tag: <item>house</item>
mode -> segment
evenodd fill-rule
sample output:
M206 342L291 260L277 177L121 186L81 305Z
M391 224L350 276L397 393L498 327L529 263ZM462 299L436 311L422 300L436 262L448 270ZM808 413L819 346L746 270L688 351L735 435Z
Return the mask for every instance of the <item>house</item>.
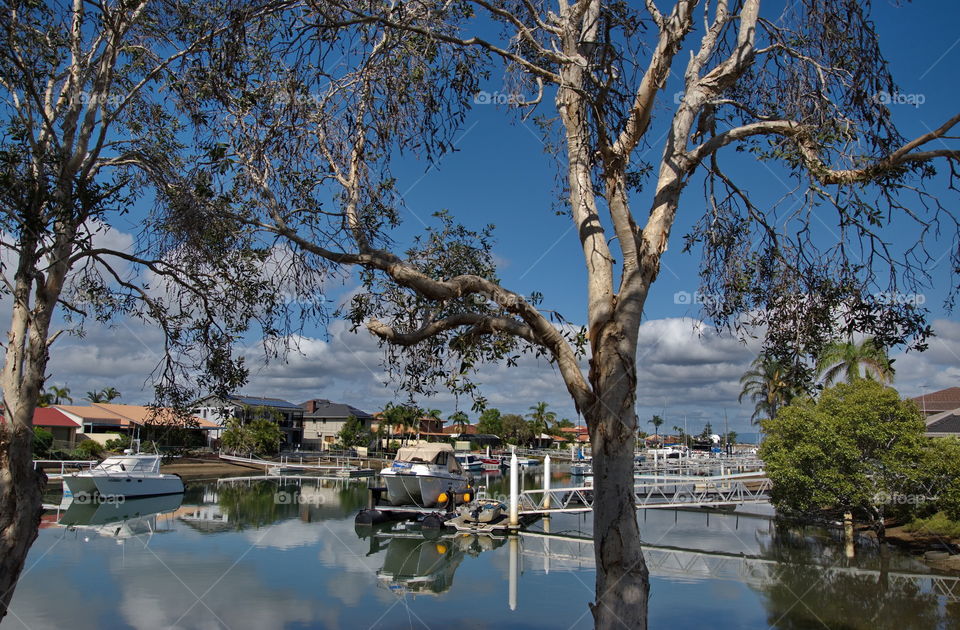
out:
M176 446L207 444L209 432L219 429L218 425L198 417L191 417L175 413L172 409L145 406L107 403L92 403L88 405L57 405L53 407L69 419L79 425L79 433L103 443L122 434L136 438L161 442L176 442ZM179 429L181 433L173 433L170 429Z
M960 437L960 406L957 408L941 412L927 417L926 422L926 430L925 435L928 437Z
M94 404L88 405L56 405L55 408L80 425L79 433L101 442L130 432L131 424L129 418L117 414ZM103 439L93 436L108 434Z
M398 437L398 438L415 436L441 438L448 437L444 430L444 420L430 416L424 416L419 418L416 426L404 427L395 426L386 424L382 412L376 412L373 417L374 422L371 428L375 433L382 424L389 430L390 437Z
M81 428L79 423L54 407L35 408L33 419L33 423L34 427L40 427L45 429L51 433L55 442L59 442L66 443L69 450L75 447L77 430Z
M338 435L345 425L349 417L353 416L360 420L364 429L371 430L374 417L370 414L346 404L336 403L326 399L312 399L300 404L304 411L302 421L303 425L302 449L307 450L329 450L338 440Z
M957 409L960 409L960 387L953 387L945 389L923 394L912 399L927 418L940 413Z
M562 427L558 429L566 438L566 440L581 444L590 442L589 432L588 428L584 426L577 426L573 427Z
M276 421L283 434L281 449L300 448L303 441L303 426L304 408L300 406L278 398L259 397L240 395L228 395L225 399L212 395L194 402L191 408L194 414L221 427L231 418L237 418L243 423L262 418ZM223 431L217 430L211 437L219 438Z

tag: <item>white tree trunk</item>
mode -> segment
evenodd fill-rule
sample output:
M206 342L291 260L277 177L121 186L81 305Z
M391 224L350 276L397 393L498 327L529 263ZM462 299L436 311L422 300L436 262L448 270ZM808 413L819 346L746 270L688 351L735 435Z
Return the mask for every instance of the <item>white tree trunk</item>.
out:
M642 553L633 492L633 467L636 430L635 399L636 383L634 335L629 335L617 324L609 324L603 332L591 363L591 380L598 401L587 413L594 459L594 541L597 570L596 585L596 602L591 606L596 628L647 628L648 572Z

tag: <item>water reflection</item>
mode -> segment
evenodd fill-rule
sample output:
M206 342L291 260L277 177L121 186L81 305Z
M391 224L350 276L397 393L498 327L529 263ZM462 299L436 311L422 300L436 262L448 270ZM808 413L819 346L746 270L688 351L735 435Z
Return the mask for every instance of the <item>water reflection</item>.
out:
M180 508L183 496L177 494L154 497L144 497L121 500L101 501L97 500L69 499L60 507L64 510L60 513L58 524L71 530L81 530L119 539L123 539L146 534L152 534L159 530L158 521L163 522L161 515L173 512Z
M446 534L432 530L422 530L402 524L381 526L355 525L357 536L370 542L366 556L376 555L385 550L383 565L376 573L379 586L398 592L413 594L439 594L450 590L453 584L454 573L466 555L476 557L485 551L491 551L503 545L508 538L485 535L459 534Z
M254 478L189 485L180 505L140 499L113 506L70 506L48 514L17 591L2 628L47 627L97 628L408 627L461 625L472 627L591 627L588 603L593 600L594 563L589 516L555 516L517 537L481 537L439 531L427 536L409 523L356 529L352 518L366 502L368 481L286 477ZM693 628L947 628L960 626L960 587L955 576L939 576L909 554L893 551L887 556L864 544L853 561L846 560L840 542L821 529L776 527L769 518L717 512L648 510L639 517L651 576L650 627ZM484 476L491 496L506 491L505 476ZM527 489L542 485L542 471L532 471L523 478ZM554 474L554 487L570 483ZM164 532L162 536L133 536L145 532Z
M768 621L771 626L788 630L815 627L839 627L880 629L958 627L960 595L954 577L906 570L910 559L899 555L892 557L888 549L862 547L857 562L850 562L842 552L839 542L810 535L805 529L781 526L774 529L772 538L762 545L764 556L772 561L760 591L764 594ZM946 595L943 609L938 595Z

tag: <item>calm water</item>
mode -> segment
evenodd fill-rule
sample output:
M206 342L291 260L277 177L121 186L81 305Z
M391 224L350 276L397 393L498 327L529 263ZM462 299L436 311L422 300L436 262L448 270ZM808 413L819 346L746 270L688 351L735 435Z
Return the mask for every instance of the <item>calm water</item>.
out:
M190 484L184 497L130 501L125 504L48 513L2 628L55 628L258 628L591 628L587 605L593 598L594 572L590 545L575 539L590 534L589 517L561 516L531 528L551 536L522 536L518 539L447 537L431 540L414 531L394 528L356 531L352 518L366 500L366 482L312 479L296 483L256 480ZM651 572L651 628L960 628L960 587L950 575L945 582L916 559L895 551L886 560L864 546L852 562L828 533L814 528L778 529L766 515L646 510L639 517ZM524 478L526 487L540 487L541 479L535 473ZM490 480L491 493L503 492L503 479ZM118 522L121 517L152 512L162 513ZM940 593L951 587L956 596L952 599ZM557 478L554 487L570 482Z

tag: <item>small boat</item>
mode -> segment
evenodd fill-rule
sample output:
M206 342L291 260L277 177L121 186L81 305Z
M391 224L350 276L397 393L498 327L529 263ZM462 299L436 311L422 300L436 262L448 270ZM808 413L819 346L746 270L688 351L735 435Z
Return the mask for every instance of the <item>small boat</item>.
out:
M455 497L469 488L469 479L462 469L451 445L432 443L400 448L391 466L381 470L380 474L387 488L388 499L393 506L409 505L428 508L437 506L441 493L452 493Z
M583 476L592 475L593 472L591 463L583 462L571 464L570 469L570 474L573 476Z
M86 498L97 496L105 498L158 496L184 493L184 485L179 475L160 473L161 456L157 454L146 454L137 452L133 449L127 449L123 455L109 457L92 469L63 476L63 489L65 497Z
M486 471L499 471L506 466L500 458L496 457L485 457L480 459L482 465L482 469Z
M505 506L499 501L491 499L480 499L472 503L460 506L457 510L458 515L466 522L485 523L489 523L495 521L503 513Z
M476 471L484 469L484 463L479 456L468 453L456 453L455 456L462 469L468 471Z

